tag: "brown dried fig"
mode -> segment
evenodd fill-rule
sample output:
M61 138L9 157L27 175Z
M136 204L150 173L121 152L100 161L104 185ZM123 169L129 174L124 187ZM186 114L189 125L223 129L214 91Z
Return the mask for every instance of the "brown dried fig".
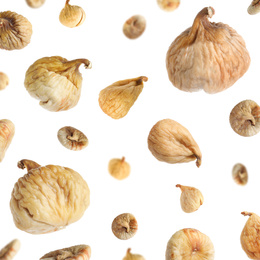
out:
M57 231L64 228L68 225L77 221L82 217L90 202L90 192L87 184L80 174L70 168L52 165L42 166L30 160L22 160L18 163L18 167L23 169L27 167L28 173L19 179L14 186L10 203L11 210L16 227L26 232L33 234L42 234Z
M160 8L165 11L170 11L168 12L176 10L179 6L180 4L180 0L157 0L157 3Z
M176 38L169 48L166 59L166 63L169 79L175 87L181 90L191 92L202 89L206 92L212 94L225 90L234 84L247 71L250 64L250 57L243 39L234 29L223 23L213 23L209 22L208 17L212 17L216 11L211 7L206 7L200 11L196 17L192 26L186 30Z
M148 147L152 154L160 161L161 161L173 164L177 163L189 162L197 159L196 164L198 168L201 164L201 159L202 155L199 147L187 129L177 122L173 120L169 119L165 119L157 122L152 128L149 134L148 139Z
M142 256L138 254L132 254L131 252L131 248L128 248L126 255L123 259L124 260L144 260L146 259Z
M214 260L214 247L209 237L199 231L195 229L190 228L186 228L176 232L170 239L168 242L166 252L166 260Z
M109 161L108 170L111 175L112 176L117 179L120 180L122 180L126 178L130 175L130 165L125 161L125 157L122 157L122 159L112 159Z
M20 245L21 245L19 240L17 239L14 240L7 244L4 248L0 250L0 260L12 260L19 250L20 249Z
M232 170L232 176L235 182L240 185L246 185L248 181L248 175L246 167L242 164L240 163L236 163L238 164L235 164Z
M257 103L251 100L244 100L236 105L232 110L229 118L230 124L233 130L239 135L247 137L255 135L260 131L260 108Z
M141 15L134 15L125 22L123 26L123 32L127 38L131 39L135 39L141 36L143 33L146 27L146 22L145 18Z
M32 8L38 8L42 6L45 2L45 0L26 0L26 2L28 5L29 6Z
M143 82L147 82L148 78L144 76L140 77L118 81L100 91L99 98L99 103L100 107L106 114L114 119L119 119L125 116L133 105L142 91L143 87Z
M32 26L30 22L24 17L14 12L8 11L4 11L6 12L0 12L0 49L11 50L17 49L21 49L28 45L30 42L31 37L32 33Z
M39 104L44 108L50 111L62 111L70 109L74 107L78 103L80 96L81 92L82 80L82 76L79 70L80 65L84 64L86 69L91 69L91 62L86 59L78 59L70 61L64 58L57 56L53 56L51 57L45 57L37 60L30 66L26 72L25 79L24 83L25 87L31 96L37 99L41 100Z
M0 73L0 90L2 90L6 88L9 83L9 79L7 75L5 73L1 72Z
M252 15L256 14L260 12L260 0L253 0L251 4L250 5L247 10L250 15Z

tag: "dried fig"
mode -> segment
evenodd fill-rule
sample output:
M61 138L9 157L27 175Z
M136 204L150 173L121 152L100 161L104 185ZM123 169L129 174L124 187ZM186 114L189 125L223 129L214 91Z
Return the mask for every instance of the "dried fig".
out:
M141 36L143 33L146 27L146 22L145 18L141 15L134 15L125 22L123 26L123 32L127 38L131 39L135 39Z
M123 259L124 260L144 260L146 259L142 256L138 254L132 254L131 252L131 248L128 248L126 255Z
M152 154L160 161L161 161L173 164L177 163L189 162L197 159L196 164L198 168L201 164L201 159L202 155L200 149L188 130L176 121L169 119L165 119L157 122L152 128L149 134L148 139L148 147Z
M230 124L233 130L239 135L247 137L255 135L260 131L260 107L254 101L250 100L244 100L236 105L232 110L229 118Z
M1 72L0 73L0 90L2 90L6 88L9 83L9 79L7 75L5 73Z
M148 78L144 76L140 77L118 81L100 91L99 98L99 104L103 112L114 119L119 119L125 116L133 105L142 91L143 87L143 82L148 80Z
M6 12L0 12L0 49L11 50L17 49L21 49L28 45L30 42L31 37L32 33L32 26L30 22L24 17L14 12L8 11L4 11Z
M45 2L45 0L26 0L26 2L28 5L29 6L32 8L38 8L42 6Z
M170 239L168 242L166 252L166 260L204 260L214 260L214 247L209 237L199 231L195 229L190 228L186 228L176 232Z
M109 162L108 170L111 175L112 176L117 179L120 180L122 180L126 178L130 175L130 165L125 161L125 157L122 157L122 159L111 159Z
M251 4L250 5L247 10L250 15L252 15L256 14L260 12L260 0L253 0Z
M225 90L234 84L248 70L250 63L250 57L243 39L234 29L223 23L213 23L209 22L208 17L212 17L216 11L211 7L206 7L199 12L194 21L193 25L177 37L170 46L167 53L166 63L169 79L175 87L181 90L191 92L202 89L206 92L212 94Z
M21 245L19 240L18 239L14 239L14 240L7 244L4 248L0 250L0 260L12 260L19 250L20 249L20 245Z
M246 167L242 164L240 163L236 163L238 164L235 164L232 170L232 176L235 182L240 185L246 185L248 181L248 173Z
M172 11L176 10L179 6L180 4L180 0L157 0L157 3L160 8L165 11Z
M40 59L36 61L30 66L26 72L25 79L24 83L25 87L31 96L37 99L41 100L39 104L44 108L50 111L62 111L70 109L74 107L78 103L80 96L81 92L82 80L82 76L79 70L80 65L84 64L87 69L91 68L91 64L89 60L85 59L78 59L70 61L64 58L57 56L53 56L51 57L45 57Z
M21 160L18 164L18 168L27 168L28 173L19 179L14 186L10 203L11 210L16 227L28 233L35 234L42 234L56 231L64 228L68 225L79 220L83 215L85 211L88 207L90 202L90 192L87 184L80 174L70 168L52 165L42 166L30 160Z

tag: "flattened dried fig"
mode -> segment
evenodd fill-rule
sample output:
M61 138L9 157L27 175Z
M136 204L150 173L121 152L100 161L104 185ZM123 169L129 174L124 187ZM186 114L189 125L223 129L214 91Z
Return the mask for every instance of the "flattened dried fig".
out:
M6 88L9 83L9 79L7 75L5 73L1 72L0 73L0 90L2 90Z
M32 26L30 22L24 17L14 12L8 11L4 11L6 12L0 12L0 49L11 50L17 49L21 49L28 45L30 42L31 37L32 33Z
M238 164L235 164L232 170L232 176L235 182L240 185L246 185L248 181L248 173L246 167L242 164L240 163L236 163Z
M157 3L160 8L165 11L172 11L176 10L179 6L180 4L180 0L157 0Z
M256 14L260 12L260 0L253 0L251 4L250 5L247 10L250 15L252 15Z
M12 260L15 255L16 255L20 248L20 244L21 245L19 240L17 239L14 240L7 244L4 248L0 250L0 260Z
M25 79L24 83L25 87L31 96L37 99L41 100L39 104L44 108L50 111L62 111L70 109L74 107L78 103L80 96L81 92L82 80L82 76L79 70L80 65L84 64L86 69L91 68L91 62L86 59L78 59L70 61L64 58L57 56L53 56L51 57L46 57L39 59L32 64L26 72Z
M149 134L148 139L148 147L152 154L160 161L161 161L173 164L177 163L189 162L197 159L196 164L198 168L201 164L201 159L202 155L199 147L187 129L177 122L173 120L169 119L165 119L157 122L152 128Z
M32 8L38 8L42 6L45 2L45 0L26 0L26 1L29 7L30 6Z
M131 248L128 248L126 255L123 259L124 260L144 260L146 259L142 256L138 254L132 254L131 252Z
M229 118L230 124L233 130L239 135L247 137L255 135L260 131L260 107L254 101L250 100L244 100L236 105L232 110Z
M125 22L123 26L123 32L127 38L131 39L135 39L141 36L143 33L146 27L146 21L144 17L140 15L134 15Z
M174 86L183 91L193 92L202 89L206 92L212 94L225 90L234 84L247 71L250 64L250 57L243 39L234 29L223 23L213 23L209 22L208 17L212 17L216 11L211 7L206 7L200 11L196 17L192 26L186 30L176 38L169 48L166 59L166 63L169 79Z

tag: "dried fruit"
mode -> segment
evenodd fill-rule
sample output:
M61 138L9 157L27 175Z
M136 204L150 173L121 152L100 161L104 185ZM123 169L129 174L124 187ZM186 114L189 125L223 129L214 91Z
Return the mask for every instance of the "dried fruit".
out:
M260 12L260 0L253 0L251 4L250 5L247 10L250 15L252 15L256 14Z
M26 2L28 5L29 6L32 8L38 8L42 6L45 2L45 0L26 0Z
M119 119L125 116L133 105L142 91L143 87L143 82L147 82L148 78L144 76L140 77L118 81L100 91L99 98L99 104L104 113L111 117L115 119Z
M182 260L180 259L187 260L214 260L214 247L209 237L199 231L195 229L190 228L186 228L176 232L170 239L168 242L166 252L166 260Z
M9 83L9 79L7 75L5 73L1 72L0 73L0 90L2 90L6 88Z
M17 49L21 49L28 45L30 42L31 37L32 33L32 26L30 22L24 17L14 12L8 11L4 11L6 12L0 12L0 49L11 50Z
M233 130L238 134L246 137L256 135L260 130L260 108L257 103L251 100L244 100L236 105L232 110L229 118L230 124Z
M9 146L12 140L15 133L15 127L13 123L10 120L6 119L2 119L4 120L0 120L0 162L2 161Z
M260 258L260 247L259 243L260 237L260 217L254 213L245 212L241 212L241 214L245 216L249 216L249 217L242 231L240 238L241 244L243 249L249 258L259 260Z
M189 213L196 211L199 207L203 204L204 200L202 193L197 189L193 187L185 186L178 184L177 183L176 187L180 188L182 192L181 195L180 201L181 203L181 207L184 212Z
M27 90L31 96L37 99L41 100L39 104L44 108L50 111L62 111L70 109L74 107L78 103L80 96L81 92L82 80L82 76L79 70L80 65L84 64L86 69L91 68L91 62L86 59L77 59L70 61L64 58L57 56L50 57L46 57L39 59L32 64L28 69L26 73L25 78L24 84Z
M132 238L136 233L137 232L138 226L137 222L135 218L132 214L128 213L124 213L119 215L113 220L112 225L112 231L113 233L118 239L125 240Z
M77 245L67 248L65 248L53 251L47 254L40 258L40 260L89 260L91 255L91 250L90 246L86 245Z
M57 136L58 136L58 139L62 145L68 149L76 151L81 150L87 146L88 144L88 140L86 136L80 131L75 128L68 126L59 129Z
M0 260L9 260L14 259L12 258L16 255L20 248L20 241L17 239L16 239L12 241L8 244L2 249L1 248L0 255Z
M246 185L248 181L248 175L246 167L242 164L240 163L236 163L238 164L235 164L232 170L232 176L235 182L240 185Z
M130 165L125 161L125 157L122 157L122 159L111 159L109 162L108 170L111 175L115 178L119 180L122 180L128 177L130 173Z
M166 59L166 63L169 79L174 86L181 90L191 92L202 89L206 92L212 94L225 90L234 84L247 71L250 64L250 57L243 39L234 29L223 23L213 23L209 22L208 17L212 17L216 11L211 7L206 7L200 11L196 17L192 26L186 30L175 39L169 48Z
M157 3L160 8L165 11L172 11L176 10L179 6L180 4L180 0L157 0Z
M201 164L201 159L202 155L200 149L188 130L176 121L169 119L165 119L157 122L152 128L149 134L148 139L148 147L151 152L157 160L173 164L177 163L189 162L197 159L196 164L198 168Z
M65 6L61 11L59 17L60 22L65 26L72 28L76 27L80 25L85 21L86 15L84 11L81 7L75 5L71 5L69 4L70 0L66 0Z
M16 227L26 232L33 234L40 234L52 232L65 228L68 225L79 220L83 215L85 211L88 207L90 202L90 192L87 184L80 174L70 168L52 165L42 166L30 160L22 160L18 163L18 167L23 169L27 167L28 173L19 179L14 186L10 203L11 210Z
M123 259L124 260L144 260L146 259L142 256L138 254L133 254L129 251L131 251L131 248L128 248L126 255Z
M146 22L145 18L141 15L135 15L131 17L124 23L123 28L123 32L127 38L131 39L135 39L141 36L143 33L146 27Z

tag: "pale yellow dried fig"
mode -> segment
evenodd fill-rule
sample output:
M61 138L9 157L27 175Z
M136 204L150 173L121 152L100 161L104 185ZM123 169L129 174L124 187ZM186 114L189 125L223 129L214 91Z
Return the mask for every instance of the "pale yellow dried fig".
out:
M40 100L40 105L44 108L50 111L62 111L70 109L74 107L78 102L80 97L82 84L82 76L79 70L80 65L84 64L86 69L91 68L91 62L86 59L77 59L70 61L66 59L59 56L54 56L50 57L45 57L37 60L30 66L26 72L25 79L24 83L25 87L31 96L35 98Z
M131 39L135 39L141 36L143 33L146 27L146 22L145 18L141 15L134 15L125 22L123 26L123 32L127 38Z
M38 8L42 6L45 2L45 0L26 0L26 2L28 5L29 6L32 8Z
M169 119L165 119L157 122L152 128L149 134L148 139L148 147L152 154L160 161L166 162L171 164L189 162L195 160L198 168L201 164L201 159L202 155L198 145L197 144L188 130L176 121Z
M169 11L168 12L176 10L179 6L180 4L180 0L157 0L157 3L160 8L165 11Z
M193 25L178 36L169 47L166 59L166 63L169 79L175 87L181 90L191 92L197 91L202 89L206 92L212 94L225 90L234 84L248 70L250 63L250 57L243 39L234 29L223 23L213 23L209 22L208 17L212 17L216 11L211 7L206 7L199 12L194 21Z
M19 250L20 248L21 243L20 242L18 239L14 239L14 240L7 244L4 248L0 250L0 260L12 260Z
M99 96L99 104L103 112L114 119L119 119L125 116L133 105L142 91L143 87L143 82L147 82L148 78L144 76L140 77L118 81L100 91Z
M0 90L2 90L6 88L9 83L9 79L7 75L5 73L1 72L0 73Z
M66 0L65 6L61 11L59 17L60 22L65 26L71 28L77 27L77 26L81 25L85 21L86 15L84 10L80 7L75 5L71 5L69 4L70 0Z
M236 163L238 164L235 164L232 170L232 176L235 182L240 185L246 185L248 181L248 173L246 167L242 164L240 163Z
M168 242L166 252L166 260L214 260L214 247L209 237L199 231L195 229L190 228L186 228L176 232L170 239Z
M254 213L246 212L241 212L241 214L245 216L249 216L249 217L242 231L240 238L241 245L243 249L247 255L250 259L260 260L260 242L259 244L260 238L260 217Z
M122 180L126 178L130 175L130 165L125 161L125 157L122 157L122 159L112 159L109 161L108 170L111 175L112 176L117 179L120 180Z
M236 105L232 110L229 118L230 124L233 130L239 135L247 137L255 135L260 131L260 108L257 103L251 100L244 100Z
M126 255L123 259L124 260L144 260L146 259L142 256L138 254L132 254L131 252L131 248L128 248Z
M53 165L42 166L30 160L21 160L18 164L18 168L27 168L28 172L15 183L12 193L10 204L11 210L16 227L28 233L35 234L42 234L57 231L64 228L68 225L77 221L82 217L90 202L90 192L87 184L80 174L70 168Z
M32 33L32 26L31 24L25 17L14 12L8 11L4 11L6 12L0 12L0 49L11 50L17 49L21 49L28 45L30 42L31 37Z
M253 0L251 4L250 5L247 10L250 15L252 15L256 14L260 12L260 0Z

